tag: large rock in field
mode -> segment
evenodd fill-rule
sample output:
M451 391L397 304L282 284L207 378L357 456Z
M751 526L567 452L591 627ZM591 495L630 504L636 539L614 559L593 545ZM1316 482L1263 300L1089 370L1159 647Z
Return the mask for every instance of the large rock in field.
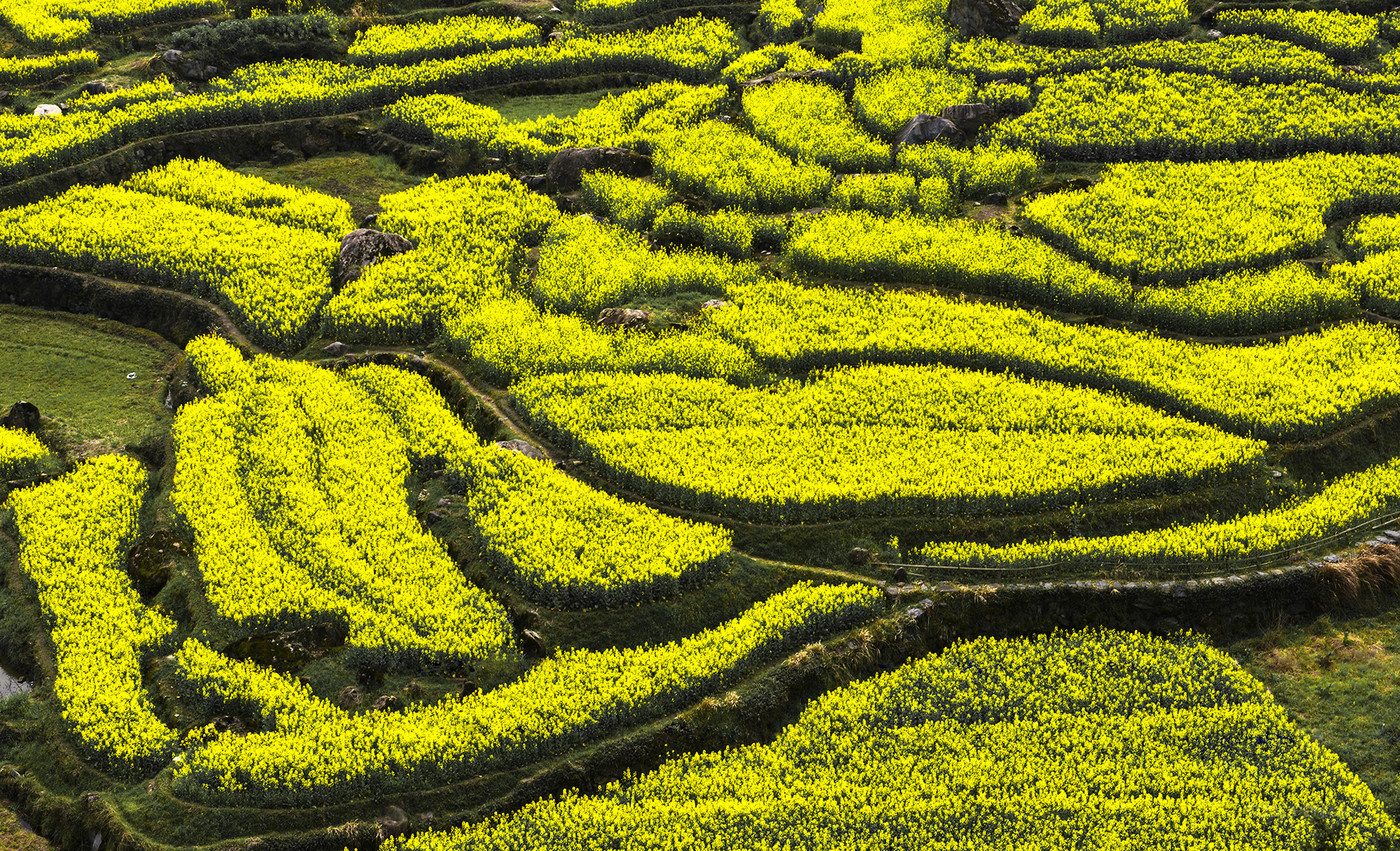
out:
M513 440L498 441L494 444L499 448L517 453L537 461L548 462L550 458L538 448L529 442L519 439L511 439Z
M1016 34L1020 20L1032 4L1025 0L949 0L946 18L964 39L982 35L1001 38Z
M27 431L37 435L41 427L40 414L36 406L29 402L21 400L13 404L3 419L0 419L0 426Z
M591 148L571 148L560 151L552 158L545 175L558 192L568 192L578 189L581 184L581 174L585 171L604 170L631 177L645 177L653 171L651 158L626 148L612 147L595 147Z
M919 114L910 119L901 129L895 138L894 149L896 153L905 146L922 144L930 142L939 141L954 145L961 145L964 140L964 135L955 123L947 118L925 114Z
M990 106L981 103L951 105L943 109L939 116L954 123L960 132L966 136L970 136L975 134L985 127L995 122L997 118L996 114Z
M650 318L650 314L642 310L623 308L608 308L600 312L597 322L598 326L606 328L618 328L626 330L637 330L646 328Z
M414 247L407 239L400 235L362 228L353 231L342 238L338 257L332 280L332 290L338 293L342 287L358 279L365 269L380 259L409 251Z
M105 80L94 80L83 84L79 89L79 93L94 96L108 94L119 90L116 86Z

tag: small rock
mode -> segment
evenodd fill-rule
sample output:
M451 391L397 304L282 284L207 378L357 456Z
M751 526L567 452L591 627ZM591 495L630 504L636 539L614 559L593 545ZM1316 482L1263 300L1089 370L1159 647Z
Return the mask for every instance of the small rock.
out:
M83 84L79 89L79 93L93 96L107 94L117 91L117 87L110 83L104 80L94 80Z
M1008 201L1008 197L1005 193L997 192L993 192L984 197L982 203L986 205L994 205L1005 206Z
M379 820L382 835L386 837L402 835L407 832L409 825L409 820L406 812L397 806L389 805L383 810Z
M620 328L626 330L633 330L645 328L650 320L650 314L645 311L626 308L609 308L600 312L597 323L600 327L613 328Z
M730 302L722 299L712 299L700 304L701 310L716 309L729 306Z
M1212 39L1220 39L1223 35L1223 31L1216 29L1210 29L1206 31L1206 35Z
M56 117L62 115L62 110L58 105L52 104L40 104L35 109L33 113L34 117Z
M907 582L908 578L908 574L906 568L902 566L895 568L893 575L894 581L902 583Z
M363 701L363 696L361 691L355 686L347 686L341 689L336 698L336 705L343 710L349 711L360 706Z
M1013 236L1023 236L1024 232L1022 228L1013 224L1007 228L1006 232Z
M373 705L374 711L399 711L403 706L402 699L396 695L386 694L380 696L374 701Z
M324 352L331 357L340 357L346 354L349 350L349 346L339 341L334 341L323 348Z
M458 690L459 698L465 698L479 691L479 686L473 681L469 680L462 683Z
M21 400L14 403L0 422L0 426L31 432L37 435L41 426L41 419L39 411L36 406L29 402Z
M524 175L519 178L522 183L531 191L545 193L548 191L549 181L547 176L543 174L537 175Z
M214 729L219 733L230 733L234 735L245 735L248 731L245 723L239 718L231 716L220 716L213 720Z
M513 439L494 443L499 448L518 453L534 460L548 462L548 456L537 447L526 441L519 439Z
M848 559L851 564L865 564L871 561L872 554L869 550L857 547L852 549L848 555Z
M434 510L427 513L425 520L429 526L434 525L448 518L448 515L442 511Z
M366 216L362 221L360 225L360 229L376 229L377 225L378 213L374 213Z
M533 630L525 630L521 633L523 648L527 655L539 658L543 658L548 655L547 646L542 636L537 632Z
M919 114L910 119L901 129L896 136L893 149L896 153L906 146L922 144L936 141L943 142L956 146L963 143L964 135L955 123L945 118L924 114Z

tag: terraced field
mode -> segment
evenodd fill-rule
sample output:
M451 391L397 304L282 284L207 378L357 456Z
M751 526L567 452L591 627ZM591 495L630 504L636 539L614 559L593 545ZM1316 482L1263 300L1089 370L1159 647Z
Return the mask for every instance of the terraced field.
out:
M394 849L710 848L1389 849L1400 840L1393 657L1400 648L1400 12L1385 0L1297 5L1099 0L771 0L693 4L671 0L493 0L439 8L409 0L253 7L241 0L0 0L0 816L6 847Z

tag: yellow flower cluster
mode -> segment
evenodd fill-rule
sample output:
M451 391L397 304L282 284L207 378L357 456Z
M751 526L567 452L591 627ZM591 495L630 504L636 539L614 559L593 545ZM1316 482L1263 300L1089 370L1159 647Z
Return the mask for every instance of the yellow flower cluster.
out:
M64 53L44 56L18 58L0 57L0 85L13 86L44 82L59 76L94 71L98 66L98 55L92 50L77 50Z
M102 94L83 93L66 101L63 107L65 114L84 111L99 113L122 108L138 103L146 103L180 97L169 78L163 76L148 82Z
M919 293L865 293L833 288L805 288L782 282L767 282L734 293L734 306L711 311L706 322L714 331L742 345L768 369L787 371L840 364L879 362L937 362L973 369L1009 369L1028 377L1093 386L1122 392L1142 402L1261 439L1294 441L1324 434L1400 402L1400 335L1385 326L1354 323L1263 345L1237 347L1208 345L1086 324L1066 324L1031 311Z
M444 318L444 331L451 345L492 381L506 385L522 376L556 372L606 370L646 372L674 372L690 375L720 377L741 383L755 381L761 372L751 356L741 347L703 329L686 333L643 334L611 333L597 329L592 322L575 316L543 312L525 297L510 297L483 301L475 307Z
M868 70L875 71L906 65L932 66L941 63L955 33L942 20L948 8L947 0L830 0L823 4L813 20L818 41L842 46L860 52Z
M1400 458L1334 480L1315 495L1294 500L1282 507L1243 515L1221 522L1204 522L1103 537L1075 537L1049 541L1029 541L997 547L971 542L933 543L919 551L919 555L935 564L1016 567L1062 562L1084 564L1175 564L1187 562L1231 562L1299 547L1371 519L1400 510Z
M488 554L530 596L556 606L625 605L672 593L726 565L730 545L728 533L718 527L681 521L593 489L546 464L494 447L482 446L445 407L439 394L420 376L381 366L364 366L347 371L344 377L362 388L389 413L404 434L410 456L423 465L442 465L468 496L467 517Z
M1200 74L1166 73L1148 68L1121 68L1094 71L1046 80L1032 111L999 123L990 130L990 137L1016 147L1028 147L1047 157L1088 161L1125 160L1206 160L1273 157L1316 151L1369 153L1400 149L1400 94L1345 92L1314 82L1242 85Z
M653 250L641 236L620 227L604 224L587 215L565 218L551 228L540 248L538 271L530 285L538 301L555 310L592 316L600 309L639 297L656 296L681 291L708 292L721 295L734 285L757 278L758 270L748 265L736 265L702 253L680 251L664 252Z
M946 68L907 67L895 69L879 75L857 81L852 98L852 109L861 122L884 138L891 140L908 121L920 113L938 115L945 107L973 102L975 85L970 77L949 72Z
M12 28L27 42L46 49L60 49L72 46L92 38L94 32L110 32L162 22L225 13L226 9L222 0L115 0L111 2L92 0L13 0L0 7L0 20Z
M276 184L260 178L231 171L213 160L177 158L163 166L139 173L121 184L125 188L184 202L208 209L264 220L273 224L318 232L337 241L355 227L348 201L313 191Z
M1348 851L1387 847L1400 833L1368 787L1334 755L1298 729L1263 686L1223 653L1188 635L1166 639L1102 629L1024 639L976 639L824 695L771 742L675 757L650 773L627 777L594 794L569 793L457 829L389 841L385 851L516 851L520 849L624 848L648 851L749 849L999 851L1006 849L1132 848L1136 851L1201 848L1259 851L1316 847L1319 825L1336 827L1327 843Z
M657 140L653 156L656 177L678 192L705 195L717 204L761 212L777 212L816 205L824 199L834 178L828 168L812 164L795 164L787 157L762 142L726 123L707 121L693 128L664 135Z
M1029 187L1040 173L1041 163L1038 157L1029 151L1011 148L998 144L979 145L973 148L955 148L938 142L903 147L896 158L900 169L924 177L939 176L948 187L954 203L964 197L979 200L993 192L1011 194Z
M410 64L433 58L448 58L478 52L530 46L540 44L540 29L520 19L466 15L445 17L435 21L422 21L406 24L373 26L359 33L346 52L351 62L362 64L377 64L381 63Z
M1298 44L1321 51L1341 61L1352 61L1370 53L1379 34L1379 23L1376 17L1333 10L1300 10L1282 8L1278 9L1228 9L1217 14L1217 25L1223 32L1241 34L1257 34Z
M1112 43L1149 38L1168 38L1184 33L1189 25L1190 11L1185 0L1137 0L1049 0L1037 4L1020 19L1019 33L1023 42L1069 48L1097 47L1100 42Z
M1143 283L1185 283L1193 279L1247 267L1265 267L1285 259L1310 256L1322 250L1328 222L1362 213L1393 209L1400 200L1400 156L1320 153L1271 162L1137 163L1114 166L1088 192L1063 192L1039 196L1024 207L1023 216L1037 233L1104 268Z
M982 37L956 43L950 48L949 67L958 73L974 75L980 80L999 79L1023 80L1050 74L1066 75L1095 69L1139 67L1171 72L1206 74L1243 84L1262 82L1279 83L1313 81L1351 90L1374 88L1394 92L1400 81L1385 75L1360 74L1342 69L1321 53L1307 48L1254 35L1240 35L1203 42L1153 41L1097 49L1051 49Z
M855 123L842 93L826 84L794 80L786 80L768 85L749 88L742 94L742 106L756 136L799 160L818 163L838 172L870 172L887 171L891 164L891 152L886 144L870 137Z
M456 701L413 707L401 713L377 712L301 724L315 712L292 705L289 687L262 687L271 706L293 706L291 714L299 720L290 730L221 736L189 754L174 770L174 786L179 795L223 804L254 803L260 806L304 806L380 795L406 786L431 787L558 754L617 729L647 721L728 686L760 664L812 641L871 618L883 600L879 591L869 586L799 584L758 604L731 621L681 641L622 650L570 650L547 659L512 683ZM251 679L245 674L204 676L211 691L227 681L231 694L244 696Z
M731 85L770 74L778 71L795 72L814 70L832 70L831 62L807 49L795 44L774 44L745 53L735 60L721 72L720 80Z
M404 481L408 473L407 446L391 420L358 386L316 367L261 356L243 373L227 363L238 355L226 344L204 343L189 350L199 372L219 393L182 407L174 424L177 458L173 504L193 533L205 593L216 613L234 622L262 629L293 628L330 620L348 627L347 649L364 663L390 666L485 658L506 652L512 634L504 609L485 592L468 584L439 541L423 531L408 507Z
M49 450L37 437L26 431L0 426L0 477L13 478L22 478L37 472L40 461L49 455Z
M870 366L833 370L806 381L742 391L722 381L668 375L566 374L521 380L513 390L518 409L606 475L663 502L744 519L777 522L812 522L860 516L1036 511L1056 506L1173 491L1258 475L1265 446L1098 391L944 367Z
M661 210L674 202L674 197L663 188L651 182L622 176L605 171L585 172L582 176L582 199L587 208L607 217L620 226L635 231L644 231L650 229L656 216Z
M249 65L210 83L202 94L130 104L122 109L45 118L0 114L0 181L9 182L60 168L150 135L248 123L260 123L384 106L409 95L605 73L643 73L697 82L709 80L742 52L734 30L725 22L693 17L646 32L569 39L557 44L505 49L402 66L390 64L366 67L308 60Z
M1360 220L1347 229L1343 245L1356 262L1333 265L1329 270L1329 277L1341 285L1361 294L1361 298L1367 307L1390 316L1400 316L1400 216L1371 216Z
M538 243L549 226L558 218L558 209L547 197L527 191L524 185L501 172L439 181L429 181L404 192L381 196L378 228L401 235L417 246L412 250L377 261L331 299L325 309L325 327L330 333L349 339L392 343L424 339L435 333L447 315L502 296L512 287L514 271L523 265L526 244Z
M105 455L83 462L64 478L13 494L9 499L21 537L20 567L37 588L40 605L55 652L57 671L53 687L65 720L84 747L101 761L118 770L151 769L164 762L175 743L175 733L157 718L142 683L142 660L162 649L177 626L165 615L144 605L126 574L126 553L138 537L141 506L148 486L146 469L129 456Z
M209 296L231 312L235 320L259 343L282 349L295 348L313 328L320 308L330 294L330 271L338 250L338 241L313 230L270 223L244 211L226 212L119 186L77 186L61 195L0 213L0 256L13 262L52 265ZM216 200L228 172L216 175L207 170L186 188L189 194L208 192ZM156 179L167 189L182 178Z
M916 283L998 295L1090 314L1126 315L1133 297L1126 282L1098 272L1036 240L1013 236L996 228L961 219L946 222L906 215L888 219L858 212L825 215L797 234L789 244L785 257L800 271L828 278Z
M1135 294L1133 317L1137 322L1162 329L1197 335L1224 337L1257 335L1297 329L1320 322L1352 318L1360 313L1359 290L1336 275L1319 277L1303 264L1291 263L1266 271L1241 271L1179 287L1144 287Z
M189 638L174 656L180 679L177 686L185 697L191 697L204 704L208 715L248 712L259 719L262 728L287 732L310 729L345 719L345 713L330 703L315 696L304 682L290 678L250 661L232 659L209 648L196 639ZM184 741L187 749L206 743L195 738ZM196 737L207 735L207 731L194 733Z

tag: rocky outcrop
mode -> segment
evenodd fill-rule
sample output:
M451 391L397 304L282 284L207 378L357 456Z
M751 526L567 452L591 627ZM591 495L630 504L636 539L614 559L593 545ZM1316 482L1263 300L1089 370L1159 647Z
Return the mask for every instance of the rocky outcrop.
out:
M595 147L591 148L571 148L560 151L552 158L546 171L546 178L557 192L570 192L580 188L582 172L604 170L631 177L644 177L650 175L652 170L652 158L626 148L614 147Z
M396 234L362 228L353 231L343 237L332 281L333 292L339 292L342 287L358 279L365 269L381 259L411 250L414 246L405 238Z
M1021 19L1030 6L1029 2L1013 0L950 0L946 18L964 39L981 35L1002 38L1016 33Z

